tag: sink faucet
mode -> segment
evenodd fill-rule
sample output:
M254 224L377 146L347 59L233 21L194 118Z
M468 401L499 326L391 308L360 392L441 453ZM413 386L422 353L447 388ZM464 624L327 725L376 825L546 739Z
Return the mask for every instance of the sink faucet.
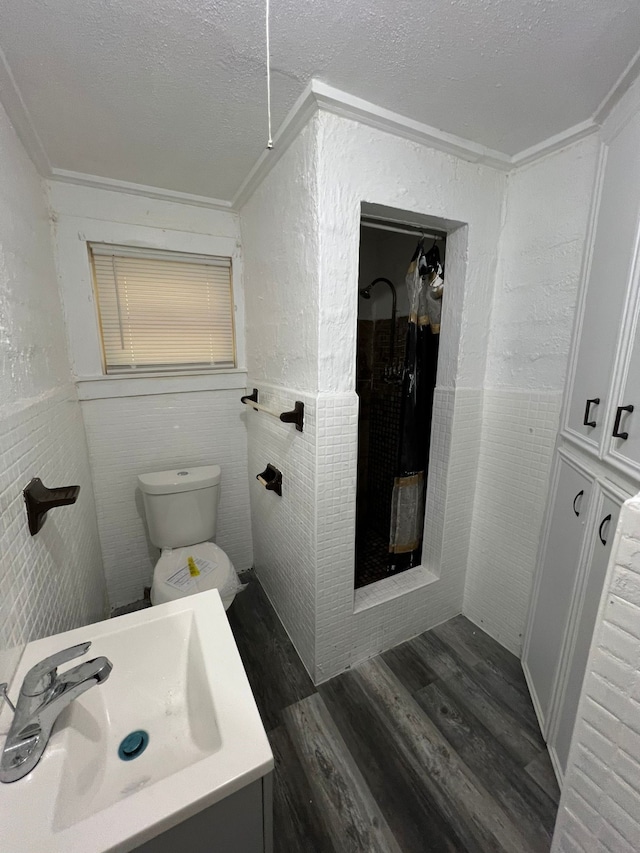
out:
M5 742L0 761L0 782L8 783L16 781L31 772L41 758L50 736L54 724L60 713L75 699L93 686L101 683L109 677L112 669L112 663L103 656L84 662L61 674L57 674L57 667L86 653L91 645L90 641L63 650L35 664L25 676L15 708L13 721Z

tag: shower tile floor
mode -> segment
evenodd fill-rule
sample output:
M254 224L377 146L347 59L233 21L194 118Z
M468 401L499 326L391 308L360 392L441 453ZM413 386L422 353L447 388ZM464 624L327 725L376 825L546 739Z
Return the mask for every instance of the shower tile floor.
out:
M519 853L548 853L560 795L524 680L519 660L461 615L315 688L256 578L248 572L249 586L235 601L228 615L275 756L274 825L274 853L345 853L459 851Z

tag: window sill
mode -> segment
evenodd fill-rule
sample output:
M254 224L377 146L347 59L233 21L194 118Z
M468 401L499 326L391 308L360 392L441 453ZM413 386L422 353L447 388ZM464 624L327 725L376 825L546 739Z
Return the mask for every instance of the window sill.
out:
M89 400L208 391L246 389L247 369L238 368L218 371L196 371L189 373L150 373L133 376L127 375L108 375L96 377L76 377L75 381L79 400Z

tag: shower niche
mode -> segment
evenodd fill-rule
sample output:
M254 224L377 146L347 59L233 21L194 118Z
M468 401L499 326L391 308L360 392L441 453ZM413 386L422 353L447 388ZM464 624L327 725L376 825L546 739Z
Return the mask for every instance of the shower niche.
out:
M440 338L440 310L446 289L444 271L446 247L446 233L404 222L363 215L361 219L356 364L356 391L359 398L355 560L355 588L359 588L420 565L421 557L433 402Z

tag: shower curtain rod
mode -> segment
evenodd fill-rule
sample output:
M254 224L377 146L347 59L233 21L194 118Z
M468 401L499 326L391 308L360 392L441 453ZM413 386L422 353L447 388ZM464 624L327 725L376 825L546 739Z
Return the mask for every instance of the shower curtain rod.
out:
M436 240L445 240L444 235L440 234L431 233L422 229L417 226L408 225L407 227L398 227L367 219L361 218L361 226L419 237L421 236Z

